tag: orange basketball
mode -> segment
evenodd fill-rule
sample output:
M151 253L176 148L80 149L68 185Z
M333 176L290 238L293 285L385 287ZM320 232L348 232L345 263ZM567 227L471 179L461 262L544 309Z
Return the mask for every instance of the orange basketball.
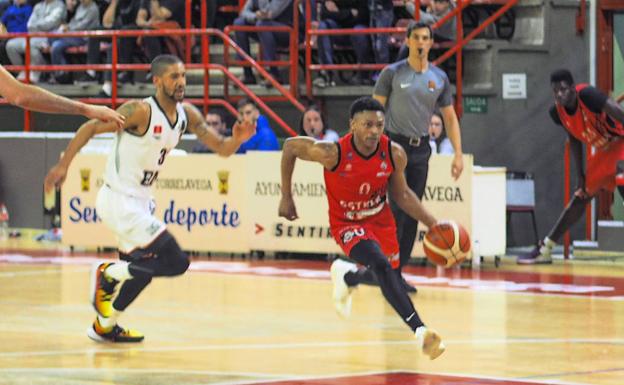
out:
M441 221L428 230L425 236L423 244L425 253L429 260L434 264L448 268L467 259L471 243L469 234L463 226L451 220L447 221Z

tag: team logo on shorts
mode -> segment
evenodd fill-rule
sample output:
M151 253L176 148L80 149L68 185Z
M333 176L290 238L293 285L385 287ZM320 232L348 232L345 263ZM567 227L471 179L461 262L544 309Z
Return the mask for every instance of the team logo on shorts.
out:
M160 224L156 222L153 222L146 230L149 235L153 235L159 230L160 226Z
M365 232L364 228L358 227L360 228L351 228L346 230L341 233L340 237L343 244L347 244L351 242L353 239L364 236Z

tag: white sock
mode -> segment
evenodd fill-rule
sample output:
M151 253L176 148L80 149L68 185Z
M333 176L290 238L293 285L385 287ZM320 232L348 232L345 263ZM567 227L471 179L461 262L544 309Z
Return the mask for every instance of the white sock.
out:
M96 71L94 70L87 70L86 73L92 77L96 77Z
M97 315L99 324L105 329L109 329L116 325L117 321L117 320L122 313L122 312L113 309L112 314L108 317L103 317L99 315L98 316Z
M124 281L133 278L129 271L129 262L119 261L121 262L116 262L110 265L106 268L104 272L107 277L112 278L118 281Z

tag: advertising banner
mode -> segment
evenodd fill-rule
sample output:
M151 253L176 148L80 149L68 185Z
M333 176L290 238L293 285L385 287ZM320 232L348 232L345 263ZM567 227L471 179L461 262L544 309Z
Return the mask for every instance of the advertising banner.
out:
M153 190L156 206L155 216L166 223L169 231L175 236L184 249L202 251L247 252L249 248L247 240L250 232L250 219L245 216L247 212L245 156L238 155L226 158L210 154L197 155L169 156L153 186ZM116 240L112 233L100 220L95 209L96 194L103 183L102 177L107 156L101 155L78 154L72 163L62 190L61 210L62 214L63 244L78 246L116 246Z

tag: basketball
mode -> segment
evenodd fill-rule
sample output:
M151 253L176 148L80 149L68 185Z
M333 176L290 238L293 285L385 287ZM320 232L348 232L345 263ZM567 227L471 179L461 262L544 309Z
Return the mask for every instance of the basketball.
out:
M466 259L470 250L470 236L463 226L453 221L452 220L439 222L429 229L425 236L423 244L425 253L429 260L434 264L448 268L460 263Z

